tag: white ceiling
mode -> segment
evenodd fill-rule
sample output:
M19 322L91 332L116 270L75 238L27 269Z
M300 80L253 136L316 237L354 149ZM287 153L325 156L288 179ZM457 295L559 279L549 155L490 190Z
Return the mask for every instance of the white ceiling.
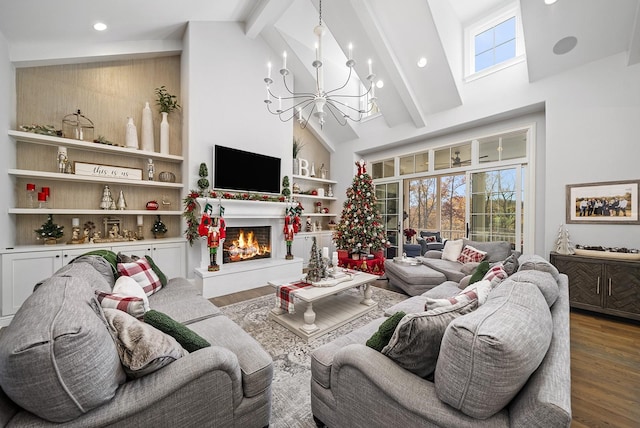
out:
M28 52L42 52L52 47L72 44L81 52L89 52L99 46L145 42L178 47L188 21L244 21L247 37L261 37L278 53L284 48L301 58L291 60L298 87L313 82L307 59L312 45L312 28L317 22L318 0L134 0L87 1L83 0L28 0L12 1L4 0L0 5L0 31L8 42L10 54L21 52L21 58L28 58ZM461 105L463 31L465 26L508 4L513 0L405 0L393 2L386 0L324 0L323 19L335 40L335 55L346 52L349 42L355 45L356 70L360 76L367 75L366 56L374 59L377 76L384 79L385 87L377 93L386 124L391 127L409 123L418 128L424 127L429 115ZM521 9L529 80L533 82L610 55L626 52L629 66L640 62L640 0L559 0L549 7L541 0L515 0ZM358 127L337 127L329 125L324 128L325 137L333 143L358 137ZM554 55L553 46L567 35L577 37L577 47L565 55ZM91 26L99 20L108 24L108 31L96 33ZM416 68L416 60L422 56L428 57L429 65L423 69Z

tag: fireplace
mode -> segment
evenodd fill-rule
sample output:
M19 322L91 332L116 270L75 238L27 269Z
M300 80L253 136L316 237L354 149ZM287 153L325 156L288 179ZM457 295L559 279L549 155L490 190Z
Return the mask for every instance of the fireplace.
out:
M250 226L248 227L226 227L226 238L223 244L223 263L230 263L267 258L271 257L271 226Z

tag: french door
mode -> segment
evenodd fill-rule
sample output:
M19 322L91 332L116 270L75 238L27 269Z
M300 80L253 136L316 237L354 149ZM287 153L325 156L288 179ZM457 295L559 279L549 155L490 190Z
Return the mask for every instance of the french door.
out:
M400 214L401 200L400 186L399 182L391 182L387 183L380 183L376 184L375 189L378 209L382 217L382 222L387 240L391 244L385 251L385 257L390 260L400 254L399 247L401 244L401 218Z
M523 251L524 197L523 190L524 168L518 166L480 172L470 173L469 211L468 218L469 229L468 234L469 239L479 241L510 241L517 251Z

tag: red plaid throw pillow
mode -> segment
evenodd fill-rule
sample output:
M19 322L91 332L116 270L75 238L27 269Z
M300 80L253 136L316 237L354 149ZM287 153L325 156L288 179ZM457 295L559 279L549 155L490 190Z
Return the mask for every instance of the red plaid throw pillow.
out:
M498 284L508 277L508 275L501 264L498 264L489 269L489 271L484 275L483 280L489 280L493 289L497 284Z
M101 292L97 290L95 290L96 296L102 307L105 308L117 309L125 312L134 317L139 319L143 317L145 313L144 301L142 298Z
M130 263L118 263L117 266L118 273L123 276L128 276L135 280L143 289L147 296L149 296L160 290L162 287L161 281L151 267L148 261L144 258L142 258Z
M477 249L469 245L466 245L459 256L457 260L462 263L479 262L483 260L486 255L486 252Z

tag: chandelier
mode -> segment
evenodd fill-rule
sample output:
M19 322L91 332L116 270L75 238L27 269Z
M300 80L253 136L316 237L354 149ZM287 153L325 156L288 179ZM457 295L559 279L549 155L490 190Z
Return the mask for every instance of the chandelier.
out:
M352 58L353 52L352 44L349 45L347 62L348 74L346 80L343 85L331 90L326 90L324 84L324 75L322 49L322 38L327 31L322 22L322 0L319 4L319 23L314 29L314 33L317 37L317 42L315 46L316 59L312 62L316 74L315 85L315 92L292 92L287 81L290 72L287 68L287 51L283 53L283 64L279 72L282 77L286 92L284 96L274 94L271 89L273 82L271 75L271 62L267 63L268 72L265 78L267 96L264 101L269 112L279 117L281 121L285 122L296 118L302 128L306 128L309 120L312 116L318 119L321 129L325 123L329 112L341 126L345 126L348 120L359 122L375 108L376 104L374 75L371 60L368 61L368 74L366 78L369 86L365 93L348 94L339 92L348 86L354 72L353 68L356 63ZM283 111L282 106L282 100L292 100L292 106ZM277 109L273 110L272 103L272 98L278 102ZM350 100L355 102L355 107L349 104ZM367 101L366 105L363 101Z

